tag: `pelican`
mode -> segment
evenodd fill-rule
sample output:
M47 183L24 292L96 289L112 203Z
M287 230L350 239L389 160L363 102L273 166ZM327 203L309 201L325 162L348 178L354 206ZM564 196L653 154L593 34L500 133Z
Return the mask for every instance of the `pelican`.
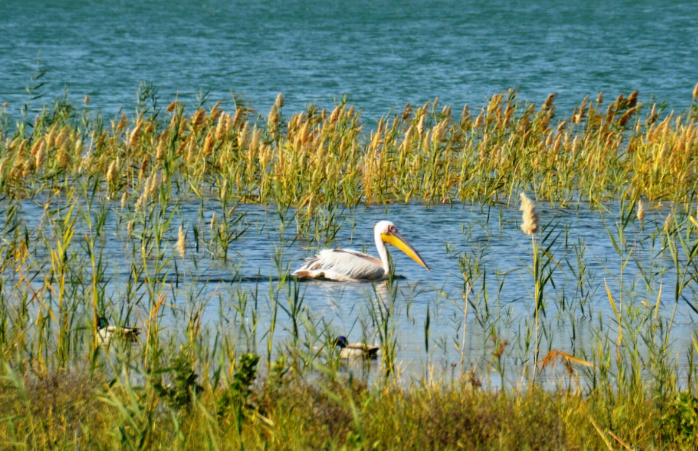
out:
M384 220L377 223L374 228L374 238L380 259L354 250L337 248L323 250L314 257L310 259L299 269L292 274L301 278L321 278L346 282L354 282L370 280L380 280L387 279L390 271L388 255L385 243L389 243L402 251L430 272L430 269L417 252L400 234L392 222Z
M335 340L334 345L337 347L341 348L339 356L343 359L358 359L360 358L370 360L377 358L377 354L380 348L379 346L372 346L360 343L349 344L347 338L342 335Z

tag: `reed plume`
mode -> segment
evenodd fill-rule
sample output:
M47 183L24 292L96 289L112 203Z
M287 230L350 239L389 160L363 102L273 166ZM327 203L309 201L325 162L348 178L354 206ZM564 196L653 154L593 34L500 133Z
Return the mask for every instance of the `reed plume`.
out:
M645 217L645 208L643 203L640 199L640 201L638 201L637 212L637 219L641 221L643 221Z
M522 214L523 222L521 228L525 234L529 235L533 235L539 228L539 218L537 213L535 210L535 206L533 202L524 194L526 193L521 193L521 202L520 211L523 211L523 216Z
M185 259L186 255L186 248L185 235L182 226L179 227L178 235L178 239L176 243L176 248L179 254L182 259Z

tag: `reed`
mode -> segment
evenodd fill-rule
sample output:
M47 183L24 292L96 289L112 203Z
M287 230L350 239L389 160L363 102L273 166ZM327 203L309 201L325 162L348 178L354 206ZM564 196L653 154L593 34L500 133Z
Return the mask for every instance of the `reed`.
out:
M565 119L550 95L540 108L518 101L515 92L496 95L482 108L464 107L457 117L437 100L383 117L369 128L355 107L341 103L328 112L315 106L288 117L281 95L264 118L237 102L235 112L197 104L190 115L181 101L160 110L154 88L143 85L134 118L123 115L108 121L96 115L57 102L26 125L0 128L0 438L3 447L31 448L326 449L527 449L689 449L698 441L697 336L684 349L676 343L677 313L683 306L698 314L695 279L698 229L695 213L694 153L698 150L694 110L679 114L643 106L636 91L602 108L603 98L585 100ZM423 288L396 278L368 287L364 298L332 301L358 306L349 314L337 306L317 307L305 296L309 286L290 277L297 241L310 251L335 243L340 230L355 226L353 216L360 204L410 202L430 203L475 201L478 221L460 221L462 236L445 242L446 252L463 281L453 299L446 289L430 287L435 296L422 305L414 301ZM599 256L568 228L585 201L600 212L620 270L607 270L608 256ZM239 271L246 258L240 246L252 232L269 235L274 243L273 270L243 284ZM363 342L381 345L380 363L352 367L341 362L332 344L337 335L360 335ZM116 326L140 327L140 341L99 342L98 319L104 315ZM489 254L496 243L514 237L507 245L525 248L525 260L505 267ZM417 340L421 371L416 374L402 358L406 338ZM502 299L501 287L514 276L531 291L517 299ZM522 224L504 214L516 192L535 192L535 199L521 195ZM554 334L565 327L570 347L553 350ZM414 324L417 337L405 337L399 322ZM247 210L249 203L270 204L256 216ZM207 279L208 274L224 274L217 283Z

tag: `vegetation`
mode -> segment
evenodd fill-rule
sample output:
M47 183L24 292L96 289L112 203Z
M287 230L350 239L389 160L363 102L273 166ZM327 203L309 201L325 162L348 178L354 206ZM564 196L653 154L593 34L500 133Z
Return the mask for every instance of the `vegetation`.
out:
M604 107L603 99L584 100L568 120L557 120L552 96L539 108L518 102L514 93L496 96L472 116L467 106L457 118L435 102L383 118L368 132L354 107L340 103L330 113L313 106L285 120L281 95L265 120L237 100L233 113L198 105L190 116L178 101L160 111L154 87L143 85L133 122L125 114L109 123L84 105L78 109L61 100L13 126L5 110L0 118L0 437L2 448L61 449L319 449L694 449L698 440L698 393L696 387L698 340L677 343L675 314L681 308L698 314L698 221L695 213L698 104L681 115L643 106L635 92ZM451 311L458 312L447 335L434 336L439 307L428 305L422 317L410 312L410 292L398 278L371 287L359 301L364 342L375 339L381 347L379 362L347 364L338 357L336 325L305 306L303 285L289 276L288 240L302 240L312 250L331 243L343 223L341 209L366 203L474 201L482 206L515 203L523 190L559 209L586 201L599 212L615 255L604 256L600 271L588 268L585 243L571 239L567 224L536 211L532 200L522 195L523 226L483 218L481 246L510 229L521 235L528 260L519 264L528 293L520 299L520 316L514 318L492 289L491 264L476 243L456 255L462 282ZM278 244L274 262L277 274L265 274L243 286L234 245L254 227L270 229ZM405 374L395 324L404 317L423 325L426 363L418 374ZM115 336L105 344L97 334L101 316L116 326L136 326L141 330L135 342ZM248 222L242 203L272 204L273 225ZM555 349L553 336L561 328L570 329L570 347ZM436 349L455 349L461 360L435 361ZM465 353L479 345L485 358L470 367ZM208 269L231 275L214 283ZM671 215L659 215L658 201L667 202ZM577 327L589 333L588 341L577 340ZM495 268L496 286L507 275ZM475 232L462 224L465 241Z

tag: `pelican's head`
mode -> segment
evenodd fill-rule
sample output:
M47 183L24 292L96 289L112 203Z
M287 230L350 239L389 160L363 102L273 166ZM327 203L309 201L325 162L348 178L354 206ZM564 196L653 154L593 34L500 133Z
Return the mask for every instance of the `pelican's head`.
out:
M374 234L378 237L379 235L382 242L391 244L399 249L423 267L430 271L430 269L418 253L409 243L406 239L402 237L397 228L391 221L384 220L377 223L374 229Z

